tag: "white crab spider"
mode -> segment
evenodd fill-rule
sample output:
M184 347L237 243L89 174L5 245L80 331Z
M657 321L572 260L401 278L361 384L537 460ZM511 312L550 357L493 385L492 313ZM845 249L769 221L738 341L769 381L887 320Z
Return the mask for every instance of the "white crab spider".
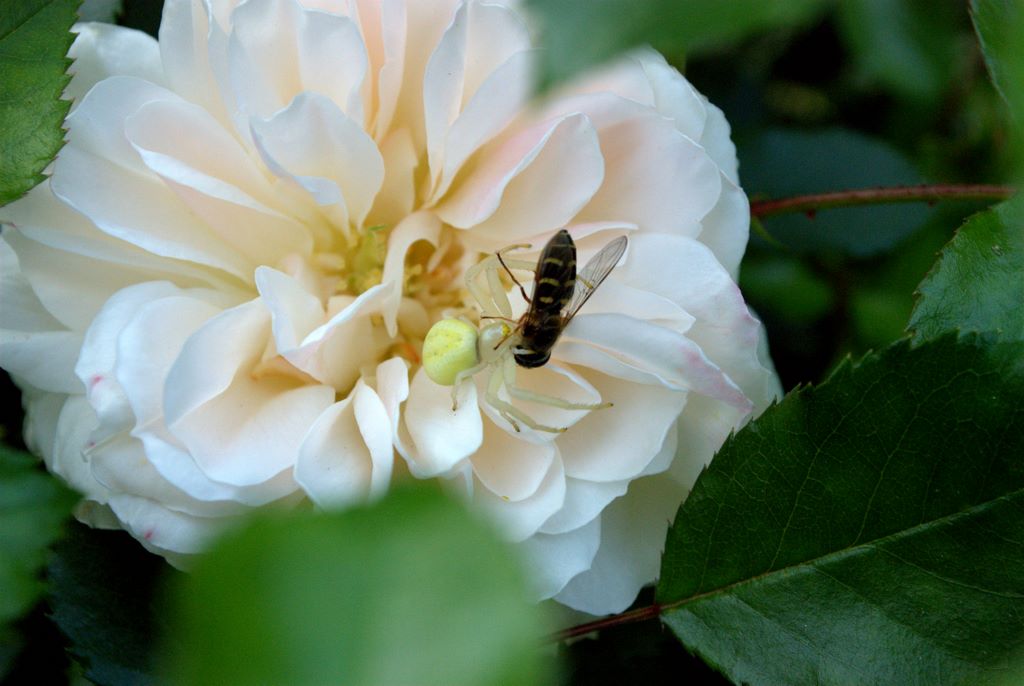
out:
M424 371L430 379L441 385L452 385L453 410L457 409L457 390L462 381L490 368L484 399L518 432L520 423L537 431L561 433L567 428L542 425L499 395L503 386L509 397L562 409L593 410L610 407L613 403L582 403L526 390L516 384L517 366L536 367L545 363L559 334L619 260L627 245L624 236L606 245L577 276L575 270L575 247L569 234L563 230L549 241L536 264L505 257L506 252L531 246L515 245L502 249L467 270L466 277L467 288L482 312L481 318L503 320L483 325L479 330L466 319L447 318L434 324L424 340L422 355ZM508 272L530 305L528 311L512 326L512 309L500 277L501 271ZM512 273L512 269L535 272L534 299L530 299ZM488 286L485 290L479 283L482 274Z

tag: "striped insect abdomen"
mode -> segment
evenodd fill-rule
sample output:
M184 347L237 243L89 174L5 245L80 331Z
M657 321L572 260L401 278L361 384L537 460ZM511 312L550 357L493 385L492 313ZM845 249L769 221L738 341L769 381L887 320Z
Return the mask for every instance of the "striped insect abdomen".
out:
M576 251L574 243L567 231L561 230L546 245L539 258L531 303L520 323L520 333L521 341L514 355L517 364L526 368L540 367L548 361L552 349L562 330L562 311L573 295L576 275Z

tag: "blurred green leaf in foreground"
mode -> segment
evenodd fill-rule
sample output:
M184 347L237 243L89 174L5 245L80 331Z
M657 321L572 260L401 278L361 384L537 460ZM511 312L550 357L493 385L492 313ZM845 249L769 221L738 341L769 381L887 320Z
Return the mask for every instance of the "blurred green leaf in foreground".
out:
M198 562L195 572L175 588L174 619L167 641L171 681L182 684L413 684L474 685L537 684L546 680L538 642L547 629L537 606L527 602L523 570L507 546L459 505L430 490L397 490L376 505L335 514L296 513L262 520L228 538Z

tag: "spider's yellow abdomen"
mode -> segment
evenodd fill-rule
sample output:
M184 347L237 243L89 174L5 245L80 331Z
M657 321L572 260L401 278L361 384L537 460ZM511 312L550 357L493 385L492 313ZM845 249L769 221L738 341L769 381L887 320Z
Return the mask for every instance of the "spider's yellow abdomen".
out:
M424 370L428 377L436 383L447 386L454 385L458 373L471 368L478 364L479 359L477 346L478 332L474 326L462 320L449 318L439 321L432 326L424 339L422 351L422 362Z

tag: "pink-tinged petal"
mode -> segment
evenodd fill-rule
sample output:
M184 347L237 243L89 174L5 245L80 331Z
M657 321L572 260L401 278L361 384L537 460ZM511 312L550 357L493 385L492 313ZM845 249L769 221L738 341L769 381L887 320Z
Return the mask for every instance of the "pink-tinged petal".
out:
M733 282L738 280L739 267L747 242L749 233L750 213L749 201L744 192L723 173L722 184L722 192L715 206L702 221L702 230L697 239L708 246L719 262L723 265Z
M651 114L645 117L636 117L598 130L606 172L603 185L580 214L576 221L619 220L635 223L644 231L692 235L696 233L700 221L711 209L721 190L721 182L714 163L699 145L675 130L671 122L657 115Z
M721 110L716 106L704 100L707 113L707 119L704 130L699 142L722 171L733 183L738 185L738 162L735 145L730 137L731 131L730 126Z
M389 415L381 397L371 388L364 384L358 384L355 390L354 409L357 425L370 454L372 465L369 494L371 498L379 498L385 494L390 484L394 466L395 452L392 439L393 429Z
M161 61L167 82L172 90L191 102L199 103L223 122L229 121L221 94L226 46L226 37L222 27L228 25L223 17L219 24L210 14L211 7L208 0L165 0L158 36ZM226 13L229 9L226 2L213 4Z
M144 429L148 424L161 421L164 411L163 394L168 373L188 337L208 320L219 312L219 308L203 300L183 294L152 301L141 308L122 330L117 340L116 364L114 370L117 382L126 394L136 420L136 429Z
M589 71L557 90L552 100L556 103L561 100L581 95L590 94L609 93L630 101L649 107L655 106L655 98L650 80L645 73L640 58L641 51L636 51L595 70Z
M364 226L395 226L404 218L412 213L416 196L415 174L419 161L409 130L403 128L388 134L380 144L379 150L382 157L385 171L383 181L370 212L364 221Z
M361 368L378 360L392 343L379 329L374 327L371 318L384 312L390 297L390 290L387 285L378 284L355 298L348 296L336 296L328 302L330 319L309 333L296 348L279 349L280 354L295 367L317 380L343 393L349 390L359 377Z
M192 456L175 437L170 434L162 422L158 420L141 430L137 429L131 433L142 442L145 456L161 476L174 486L198 501L206 502L235 501L254 507L281 500L297 493L298 487L293 478L291 469L284 470L273 478L263 482L246 486L237 486L214 481L198 466Z
M334 401L334 388L318 385L304 386L289 378L271 376L255 379L251 373L266 347L270 331L270 316L259 299L214 316L189 338L168 373L164 390L165 420L168 428L189 451L201 469L213 479L237 486L245 486L269 480L294 464L302 438L320 413Z
M384 180L384 162L374 142L362 129L359 123L343 113L333 101L318 93L307 92L299 95L284 109L265 120L254 119L251 124L254 140L269 169L279 177L295 183L308 192L316 203L323 206L337 204L342 207L344 220L357 227L362 225Z
M397 89L397 95L388 128L384 128L379 120L375 135L380 136L399 125L408 128L419 151L426 152L426 136L424 126L424 73L431 56L464 0L437 0L428 3L405 0L400 6L384 7L392 10L384 23L384 37L394 36L395 49L394 59L402 61L401 71L396 68L381 73L382 86L382 102L386 105L390 100L390 92ZM387 87L385 94L385 78Z
M616 481L635 478L659 453L669 432L686 403L686 394L658 386L642 385L591 372L586 376L600 392L603 400L615 403L613 407L592 411L577 424L557 439L567 475L574 478L595 481Z
M676 457L671 467L672 477L680 483L688 487L692 486L703 469L707 466L730 433L740 428L749 415L709 398L695 396L690 398L685 411L681 416L678 424Z
M37 186L16 203L0 208L0 221L14 225L5 230L5 239L14 244L29 239L38 245L29 261L33 264L23 269L42 299L61 321L71 328L85 328L106 299L117 289L142 281L166 279L183 286L211 285L224 292L236 290L241 282L216 270L193 263L160 257L102 232L89 220L54 196L48 182ZM64 275L75 274L80 278L74 285L76 297L72 303L64 296L69 286L66 278L55 279L61 283L50 283L55 272Z
M229 523L222 518L209 518L197 517L169 509L161 503L145 498L122 494L111 497L108 504L127 531L147 548L186 554L196 554L204 551Z
M697 241L665 235L638 236L631 242L630 253L616 275L636 287L660 293L676 302L696 317L696 322L686 336L700 346L710 360L721 369L726 370L734 383L752 397L756 396L760 408L780 391L774 373L759 357L758 348L763 329L747 308L738 287L707 246ZM664 274L678 270L678 264L686 264L685 279L665 279Z
M376 79L370 78L366 80L376 86L377 110L368 129L379 140L388 133L400 96L403 79L407 30L406 3L402 0L358 0L360 17L371 63L371 73ZM374 102L373 98L367 98L366 103ZM379 31L379 41L376 34L375 28Z
M666 62L663 56L651 50L642 50L637 53L636 58L649 82L654 98L654 106L658 113L671 120L678 131L693 140L702 143L702 135L708 115L706 107L707 102L677 70ZM712 159L718 161L712 154Z
M19 258L11 244L12 240L18 233L14 230L5 230L0 237L0 300L3 304L3 319L0 323L3 329L22 332L62 330L64 326L49 313L34 291L30 283L21 270Z
M193 497L170 482L157 471L147 456L143 442L128 435L122 435L86 450L93 477L111 492L131 494L161 503L171 510L201 517L221 517L245 514L250 508L240 500L228 498L212 500L201 500Z
M545 521L562 507L566 491L565 474L561 460L556 456L536 491L527 498L517 501L506 500L480 484L474 488L472 496L474 504L485 514L489 515L507 539L513 542L521 542L535 534Z
M32 230L11 229L4 232L4 240L17 252L21 275L27 281L42 307L60 322L48 328L67 328L79 331L85 330L110 296L126 286L153 279L160 272L148 273L141 269L100 262L58 249L29 238L40 233ZM5 316L9 307L12 317L23 308L15 309L14 302L4 297ZM49 232L61 243L61 233ZM13 323L4 321L5 327L13 327ZM76 274L74 281L68 278L68 274Z
M146 166L163 180L184 206L203 222L206 227L251 264L275 263L289 253L310 254L312 247L311 233L300 223L263 202L274 202L269 184L256 170L250 159L233 138L202 110L193 105L180 103L153 103L144 107L126 121L126 132Z
M256 286L265 305L271 314L272 328L275 344L278 351L287 351L298 347L303 339L324 321L325 311L318 297L306 290L300 282L289 275L261 265L256 271L255 277Z
M84 97L75 110L67 117L68 137L69 144L62 152L62 156L70 147L102 158L111 164L136 172L145 170L136 152L125 135L125 121L145 104L160 101L182 102L181 96L156 84L131 76L114 76L97 83ZM55 168L54 180L61 175Z
M586 303L579 317L596 314L628 312L633 318L665 327L683 334L694 322L693 316L667 297L647 290L633 287L614 278L608 279L597 289ZM586 259L577 258L579 264L585 264Z
M376 390L390 422L392 441L401 455L410 455L409 442L402 437L404 430L401 421L401 404L407 399L409 394L408 363L400 357L392 357L379 364L376 370Z
M442 170L446 133L458 115L462 103L466 52L466 37L469 9L466 4L460 4L436 48L431 55L424 72L423 107L428 160L432 181L436 181Z
M413 377L404 414L405 425L408 431L409 442L403 455L407 461L411 472L418 478L430 478L444 474L481 448L483 436L483 424L478 405L476 387L466 382L459 387L457 410L452 410L451 388L434 384L421 369Z
M26 445L31 452L42 456L45 461L52 461L55 451L57 423L64 404L69 396L42 391L26 385L22 390L22 402L26 416L22 433Z
M116 357L118 340L125 328L144 307L157 300L182 294L180 290L168 282L147 282L128 287L114 294L96 316L86 333L75 368L75 373L85 388L86 398L98 417L98 433L95 438L130 429L134 422L134 416L127 397L115 374Z
M531 94L530 76L533 65L533 54L524 52L513 56L504 64L500 66L475 94L448 129L444 139L443 164L436 171L433 198L438 199L448 192L457 175L474 153L511 123L519 113Z
M482 486L506 501L520 501L534 494L549 471L557 449L550 443L542 445L526 442L498 427L493 422L484 422L483 448L470 457L474 474Z
M41 390L57 393L82 393L82 386L74 375L74 366L82 341L81 333L68 331L22 331L0 328L0 365L21 383L27 383Z
M592 526L595 522L600 520L599 515L609 503L626 493L629 484L629 480L600 482L567 477L565 501L561 509L549 518L539 530L541 534L552 535L561 535Z
M700 322L693 324L688 337L661 326L616 313L582 315L574 319L564 334L566 341L589 344L628 368L650 375L649 383L659 383L673 390L686 390L716 398L740 408L751 409L750 401L732 379L706 355L698 343L690 339ZM594 361L578 354L580 347L565 345L558 349L558 358L580 363ZM610 366L604 366L610 372L614 369Z
M56 163L55 174L51 181L54 192L60 199L89 218L105 233L163 257L194 262L219 269L245 280L254 266L199 221L174 193L155 177L143 176L116 166L106 160L69 145L65 147Z
M601 515L601 545L589 569L576 576L554 599L579 611L597 615L609 614L623 611L634 601L642 586L657 578L667 529L688 489L671 479L658 476L640 479L631 483L628 494L611 504Z
M473 2L460 9L431 58L424 77L424 102L429 162L434 189L433 197L438 198L445 193L460 168L475 150L500 131L519 114L531 94L531 55L527 52L530 46L528 31L522 22L509 8Z
M52 457L47 460L47 467L62 478L74 489L86 497L102 502L109 496L108 490L94 477L83 451L87 449L90 435L96 424L96 416L82 395L69 397L63 406L56 427L56 437Z
M375 392L360 381L350 396L328 408L311 427L300 448L295 470L295 480L320 507L340 507L364 501L381 493L387 486L390 479L393 452L391 442L391 426L386 412Z
M72 29L77 35L67 55L74 60L68 71L72 76L72 81L65 90L64 97L79 101L92 86L106 78L119 75L132 76L162 85L164 78L158 44L154 38L141 31L98 22L76 24Z
M228 55L231 87L241 116L269 117L285 106L296 96L304 91L318 92L330 99L346 114L361 124L363 117L360 89L367 70L367 56L358 28L350 18L322 11L305 9L293 0L249 0L232 13L232 31L229 38Z
M600 544L601 538L601 527L600 518L594 518L587 524L565 533L553 535L538 532L518 545L531 572L530 579L534 597L539 600L553 597L561 591L571 579L589 568Z
M402 299L402 291L405 281L405 259L410 248L418 241L426 241L435 247L439 244L441 229L441 222L434 214L426 212L418 212L407 217L389 233L388 242L381 283L389 288L389 298L384 311L384 321L389 336L394 337L397 332L397 318Z
M563 226L568 223L591 198L601 185L605 168L596 133L586 116L569 115L561 119L529 128L510 139L496 144L474 172L459 184L437 209L437 214L448 223L460 228L472 227L475 234L510 242ZM609 216L597 220L615 219L619 217Z
M369 451L359 430L350 396L326 409L310 428L301 445L295 467L295 480L316 504L325 508L336 508L366 501L369 490L373 465Z

